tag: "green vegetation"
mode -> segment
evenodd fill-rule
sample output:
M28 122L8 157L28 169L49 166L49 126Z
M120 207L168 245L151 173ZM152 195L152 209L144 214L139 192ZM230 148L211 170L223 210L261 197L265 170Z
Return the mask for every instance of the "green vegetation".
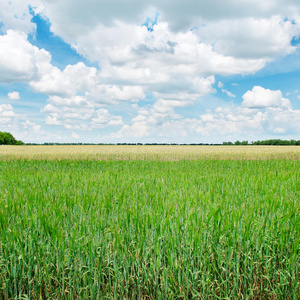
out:
M274 139L270 139L268 140L264 140L252 141L251 144L247 141L241 141L243 142L237 141L233 143L231 142L223 142L223 145L280 145L287 146L287 145L292 146L296 146L300 145L300 140L288 140Z
M1 132L0 130L0 145L23 145L25 144L21 141L15 139L11 133L5 132Z
M0 299L131 299L299 299L300 291L300 161L272 160L262 161L212 160L190 161L41 161L16 160L0 162Z
M140 143L79 143L51 143L47 142L42 145L117 145L128 146L126 145L134 146L138 145L159 146L172 146L176 145L195 146L208 146L206 145L215 146L220 145L222 144L214 143L192 143L188 144L184 143L175 143L177 142L169 143L144 143L146 144ZM271 139L267 140L263 140L253 141L249 143L248 141L240 141L238 140L234 142L234 143L230 141L228 142L223 142L222 145L268 145L299 146L300 144L300 140L292 140ZM31 143L27 143L27 145L38 145L40 144Z

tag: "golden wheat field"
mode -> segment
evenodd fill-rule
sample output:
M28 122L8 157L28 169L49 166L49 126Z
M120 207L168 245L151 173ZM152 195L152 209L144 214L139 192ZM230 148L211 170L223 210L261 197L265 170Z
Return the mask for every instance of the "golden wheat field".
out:
M102 160L165 160L169 161L184 160L213 159L228 160L262 160L277 159L300 160L300 146L205 146L171 145L86 145L63 145L51 146L45 145L23 146L0 146L0 160L28 159L33 160Z
M137 146L133 145L72 145L46 146L48 145L20 146L6 146L0 146L0 160L26 159L43 160L62 160L66 159L85 160L166 160L170 161L183 160L213 159L250 160L287 159L300 160L300 146L202 146L168 145L141 145Z

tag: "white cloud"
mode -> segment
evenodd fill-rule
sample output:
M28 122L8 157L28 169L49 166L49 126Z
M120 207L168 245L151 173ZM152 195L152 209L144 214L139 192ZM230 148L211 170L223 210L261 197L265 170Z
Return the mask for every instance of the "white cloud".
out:
M11 92L7 94L8 98L11 100L19 100L20 99L20 95L19 92L13 91L15 92Z
M31 22L32 17L29 6L38 12L42 9L42 3L38 0L15 0L11 1L7 0L0 0L0 23L2 24L2 28L0 28L0 31L4 32L10 29L24 32L25 33L32 33L36 30L36 25Z
M87 98L91 101L96 103L109 104L115 104L119 101L125 101L136 102L145 98L145 95L141 86L133 85L134 86L122 85L116 85L100 84L91 89L87 94Z
M217 91L212 87L215 83L215 78L212 74L211 76L205 77L197 77L193 79L193 86L195 91L198 92L199 95L205 95L214 93Z
M30 86L37 92L47 94L47 95L70 96L74 95L78 92L85 92L92 88L96 83L96 76L97 70L94 68L87 67L84 63L80 62L75 65L68 65L62 72L57 68L50 65L50 62L48 62L48 66L40 70L41 76L38 80L32 81L30 82Z
M298 134L300 130L300 110L294 110L290 109L288 110L278 107L276 108L269 108L267 111L268 115L268 119L266 121L267 130L271 132L278 133L286 134L291 132L294 133Z
M182 92L174 93L160 93L154 92L153 95L159 100L153 104L156 108L159 104L165 107L183 107L192 105L199 96L199 94L195 93Z
M62 123L59 119L58 121L59 114L57 113L50 113L50 114L46 116L45 121L46 124L49 125L62 125Z
M108 126L116 126L123 125L123 121L121 116L117 116L111 115L107 109L101 108L97 109L97 104L89 101L85 97L76 95L69 98L65 98L56 96L53 96L48 99L49 103L40 111L46 114L45 121L47 125L60 125L64 127L69 130L90 130L93 128L104 128Z
M79 135L77 133L73 132L72 131L72 135L71 133L73 139L78 139L79 137Z
M77 111L82 112L82 109L85 108L93 108L92 104L88 102L84 96L74 95L76 96L67 97L63 97L55 96L49 97L48 101L49 101L51 105L51 109L53 109L53 105L57 106L57 107L61 107L65 108L66 107L71 108L75 108ZM46 106L47 108L45 109L50 109L50 106Z
M200 115L200 119L204 123L195 130L199 133L204 136L217 135L242 135L246 136L250 133L255 131L255 132L263 130L263 124L267 116L259 110L255 111L253 109L251 113L246 109L234 106L229 108L224 108L220 107L216 108L214 112L211 112L206 114Z
M51 30L73 46L78 52L92 61L99 62L100 68L97 86L88 91L90 99L97 99L97 103L111 103L116 100L130 99L123 87L136 86L142 89L135 95L131 96L132 102L142 99L143 92L172 93L174 87L182 93L202 95L215 92L210 82L204 82L218 74L225 75L254 73L263 68L266 63L278 55L286 55L297 49L290 44L292 38L300 33L297 14L300 10L299 4L291 0L282 7L282 0L266 1L262 2L258 0L238 2L234 0L224 2L217 0L210 2L200 0L192 4L152 1L151 5L131 0L114 2L114 6L106 1L91 0L88 5L83 1L78 1L75 6L70 0L61 1L45 1L43 13L51 20ZM46 76L32 86L47 93L56 87L60 93L65 92L69 97L72 89L61 74L54 74L55 80ZM161 14L157 24L153 26L153 31L149 32L145 26L141 26L145 19L155 11ZM230 97L235 96L228 91ZM192 26L197 29L191 31ZM290 19L284 19L287 15Z
M0 124L3 125L8 125L13 122L13 121L17 116L13 110L13 107L9 104L3 104L1 105L0 106Z
M127 23L141 24L145 21L147 16L152 15L154 10L159 12L162 19L171 24L172 29L180 31L186 30L210 20L218 20L226 18L230 18L234 19L251 17L264 18L279 14L286 15L292 15L299 10L299 1L295 0L245 0L241 1L231 0L226 1L218 0L207 1L203 0L185 2L183 1L165 1L153 0L151 3L131 0L117 0L112 3L104 0L90 0L87 5L85 1L77 1L75 6L73 0L44 0L45 6L44 12L50 19L53 31L68 40L73 40L94 28L100 23L109 27L117 20Z
M4 104L0 105L0 112L2 117L14 117L15 115L15 113L13 111L13 107L9 104Z
M249 17L244 19L228 19L211 22L201 27L196 31L201 39L206 42L214 45L214 50L225 55L243 58L267 58L269 59L279 55L286 55L295 51L297 47L291 45L292 37L300 35L300 24L291 20L287 20L283 17L277 15L267 19Z
M116 126L123 125L122 117L118 116L111 116L107 109L98 109L96 112L97 116L96 117L92 119L92 127L95 128L104 128L108 126Z
M34 133L39 133L41 130L41 125L38 125L34 122L32 122L28 120L25 120L27 121L23 123L23 126L24 128L29 130L33 132Z
M237 96L235 95L229 91L225 89L220 90L228 96L229 97L234 98Z
M40 111L47 114L45 121L47 125L62 125L68 129L75 129L88 130L90 129L88 125L84 123L78 123L81 122L85 122L91 119L95 113L95 108L92 102L87 101L85 97L77 95L67 98L56 96L49 97L49 103Z
M225 75L256 72L266 64L266 59L236 59L230 56L225 56L214 51L212 46L201 42L197 36L191 31L187 31L178 33L171 31L167 23L163 22L153 26L153 31L149 32L146 28L139 25L134 25L115 22L109 27L100 25L78 37L73 46L83 55L94 61L99 61L101 70L97 74L97 84L86 90L85 98L92 102L100 104L116 104L119 100L136 101L144 99L147 92L154 93L159 99L188 101L192 102L202 96L216 92L213 86L215 82L215 74ZM60 82L66 82L66 80L52 80L52 85L58 89ZM66 87L62 86L61 91L69 91ZM31 85L36 87L40 82Z
M51 57L49 53L44 50L40 50L36 47L31 45L27 40L26 34L12 30L8 30L6 35L0 35L0 82L8 83L13 82L20 81L27 82L31 80L36 76L37 76L39 64L41 64L45 59L50 61Z
M218 83L218 88L223 88L224 86L224 85L220 80Z
M101 26L77 38L75 46L78 52L92 60L100 62L101 70L101 78L104 80L134 84L135 83L151 85L161 83L167 84L177 79L182 81L189 80L189 76L195 77L199 75L206 76L217 74L226 75L244 73L253 73L265 66L266 59L237 59L231 56L225 56L214 51L211 45L202 43L194 32L190 31L175 33L170 30L167 23L162 22L154 26L153 32L146 31L146 28L138 25L132 25L117 23L111 28L106 28Z
M132 125L125 124L113 137L132 137L136 138L141 137L146 137L155 134L162 135L156 130L160 127L166 122L182 118L180 115L175 113L174 108L177 107L182 107L193 103L180 100L169 100L159 99L150 107L142 108L137 106L137 104L133 105L133 107L138 113L136 117L132 118Z
M300 110L293 110L288 99L284 99L281 94L281 101L268 100L263 106L257 107L247 107L243 105L237 106L232 104L226 107L220 106L213 110L199 115L199 118L183 118L183 116L176 114L174 108L193 104L177 100L158 100L152 106L140 107L136 104L132 106L136 110L137 116L133 117L130 124L124 124L122 128L117 132L112 134L107 138L139 141L143 141L151 139L171 142L173 139L181 143L186 137L188 142L199 142L203 141L214 142L218 142L221 135L224 140L233 140L242 139L255 140L267 135L292 133L297 134L300 129ZM265 91L273 97L280 95L279 91L270 91L263 89Z
M284 98L283 99L282 92L279 90L274 91L258 86L254 86L252 90L251 91L247 91L243 96L243 100L242 105L243 107L254 108L280 107L285 107L283 108L291 109L291 104L289 100Z

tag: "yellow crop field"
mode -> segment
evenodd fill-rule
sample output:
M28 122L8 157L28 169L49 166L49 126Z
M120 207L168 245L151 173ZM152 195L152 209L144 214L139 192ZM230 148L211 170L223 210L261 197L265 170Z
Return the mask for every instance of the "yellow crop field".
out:
M165 145L141 145L137 146L131 145L69 145L49 146L45 145L25 146L6 146L0 146L0 160L28 159L33 160L101 160L165 160L169 161L186 160L210 159L233 160L260 160L279 159L300 160L300 146L205 146Z

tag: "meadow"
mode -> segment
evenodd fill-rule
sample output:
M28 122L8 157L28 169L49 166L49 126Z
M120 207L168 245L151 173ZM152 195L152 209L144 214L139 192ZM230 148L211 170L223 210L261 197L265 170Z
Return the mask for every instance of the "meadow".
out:
M165 146L171 148L132 148L112 146L88 147L23 146L15 147L0 147L0 299L300 299L300 147L223 147L185 148Z

